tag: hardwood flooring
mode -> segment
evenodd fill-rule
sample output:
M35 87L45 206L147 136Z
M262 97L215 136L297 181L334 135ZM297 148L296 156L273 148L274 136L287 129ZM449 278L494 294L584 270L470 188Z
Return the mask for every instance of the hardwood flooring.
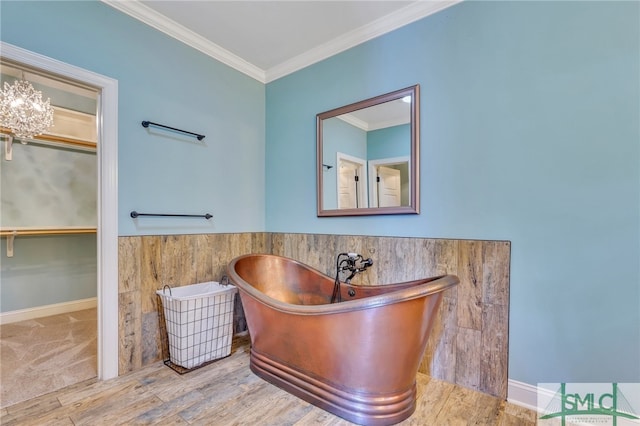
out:
M160 362L142 368L132 373L107 381L88 380L48 394L4 408L0 412L0 425L130 425L146 424L169 425L291 425L344 426L352 423L328 413L293 396L255 376L249 369L249 343L246 335L234 339L231 355L199 369L180 375ZM400 425L536 425L535 412L513 405L492 396L418 374L418 396L416 412Z

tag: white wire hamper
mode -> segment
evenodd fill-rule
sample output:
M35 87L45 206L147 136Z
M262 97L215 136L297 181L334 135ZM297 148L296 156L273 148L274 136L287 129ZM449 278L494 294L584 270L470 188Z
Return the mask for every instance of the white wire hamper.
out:
M168 286L155 292L161 297L168 338L170 362L187 369L191 369L213 360L230 355L233 330L234 297L237 291L236 287L232 285L221 285L216 281L171 288Z

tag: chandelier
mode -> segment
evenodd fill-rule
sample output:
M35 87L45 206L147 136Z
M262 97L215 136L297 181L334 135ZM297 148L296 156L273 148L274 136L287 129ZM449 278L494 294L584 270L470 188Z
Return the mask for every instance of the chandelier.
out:
M15 81L12 86L7 82L4 83L4 89L0 91L0 126L10 129L13 134L18 138L32 138L43 133L53 125L53 115L54 111L50 104L50 99L43 101L41 92L36 90L28 81L21 79Z

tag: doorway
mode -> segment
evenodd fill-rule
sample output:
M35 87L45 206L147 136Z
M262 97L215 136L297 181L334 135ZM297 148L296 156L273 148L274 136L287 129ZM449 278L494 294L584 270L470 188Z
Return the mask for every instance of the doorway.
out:
M411 182L410 178L411 174L410 160L409 157L394 157L385 159L371 160L368 163L369 177L369 191L371 195L371 207L385 207L406 206L410 206Z
M368 207L367 180L367 176L365 172L366 161L360 158L337 152L337 209L343 209L364 208Z
M2 280L0 326L0 359L1 405L5 407L97 376L97 241L96 237L97 197L97 91L93 88L1 59L1 70L6 92L16 88L19 81L23 80L34 89L34 99L41 91L43 100L48 99L53 110L53 124L44 134L23 138L16 136L7 128L0 129L4 146L0 169L2 202L0 212L3 241L0 274Z
M97 356L98 360L97 371L98 379L104 380L118 376L118 244L117 173L118 85L117 80L20 48L4 42L0 42L0 52L6 60L94 88L98 92L97 103L97 129L98 145L96 159L98 167L97 180L97 306Z

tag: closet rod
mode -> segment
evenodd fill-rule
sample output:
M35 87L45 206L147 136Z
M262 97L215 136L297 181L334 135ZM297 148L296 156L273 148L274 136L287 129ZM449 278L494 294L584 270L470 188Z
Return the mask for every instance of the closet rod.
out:
M26 141L33 141L45 143L50 142L54 142L56 143L77 146L89 149L96 150L97 148L97 142L86 141L78 139L68 138L70 137L57 136L49 134L42 134L29 139L23 139ZM11 132L9 128L0 127L0 133L5 136L10 136ZM19 138L15 139L23 140Z
M142 121L142 123L141 123L143 127L148 128L150 124L151 125L152 125L164 128L183 133L188 134L194 136L200 141L204 139L206 135L203 135L196 133L183 130L168 126L148 121Z
M27 236L50 235L59 235L78 234L97 233L97 228L69 227L61 227L59 228L8 228L0 229L0 236Z
M140 213L136 211L131 211L130 215L132 218L136 218L140 216L145 216L168 217L195 217L209 219L213 217L211 214L207 213L203 215L181 214L167 214L145 213Z

